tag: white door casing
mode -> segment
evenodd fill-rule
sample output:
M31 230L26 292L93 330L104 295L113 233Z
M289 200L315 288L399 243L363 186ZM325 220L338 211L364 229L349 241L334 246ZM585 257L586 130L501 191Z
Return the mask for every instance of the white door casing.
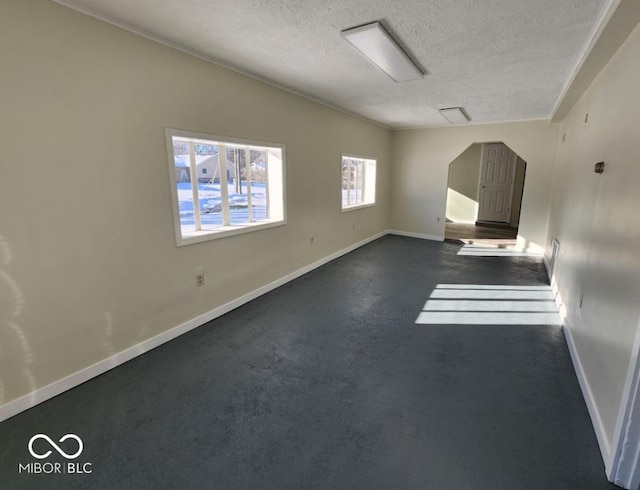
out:
M517 155L503 143L484 143L482 151L482 156L478 195L478 221L501 222L508 223L510 219L517 160Z
M640 489L640 321L639 319L632 350L632 354L627 373L613 439L612 448L609 461L605 461L607 475L609 480L626 489L636 490Z

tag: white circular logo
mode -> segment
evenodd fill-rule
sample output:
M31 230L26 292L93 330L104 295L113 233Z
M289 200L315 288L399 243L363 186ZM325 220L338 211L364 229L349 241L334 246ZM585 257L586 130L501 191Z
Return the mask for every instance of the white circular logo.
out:
M66 434L57 442L62 443L69 439L72 439L76 441L78 445L78 449L75 453L69 454L64 451L50 438L44 434L36 434L29 440L28 447L29 451L32 456L37 459L45 459L51 455L52 451L50 450L42 454L35 452L33 448L34 441L38 439L44 439L62 456L67 459L75 459L83 452L83 442L76 434Z

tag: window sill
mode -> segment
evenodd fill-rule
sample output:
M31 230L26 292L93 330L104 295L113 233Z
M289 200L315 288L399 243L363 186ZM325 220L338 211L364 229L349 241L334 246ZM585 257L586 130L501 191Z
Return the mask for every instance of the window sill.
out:
M369 204L356 205L345 207L343 207L341 211L343 213L349 212L355 210L366 208L373 207L377 204L371 203Z
M252 232L282 226L286 225L286 221L280 220L281 221L264 222L260 222L249 224L224 226L211 230L206 230L189 232L185 232L180 236L177 237L177 247L228 237Z

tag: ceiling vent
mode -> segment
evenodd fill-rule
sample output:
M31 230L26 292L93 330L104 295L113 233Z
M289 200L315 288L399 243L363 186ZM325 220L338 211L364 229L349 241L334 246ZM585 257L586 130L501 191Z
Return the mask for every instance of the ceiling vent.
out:
M453 107L451 108L447 108L439 109L439 113L452 124L461 124L468 123L470 120L469 116L466 113L461 107Z

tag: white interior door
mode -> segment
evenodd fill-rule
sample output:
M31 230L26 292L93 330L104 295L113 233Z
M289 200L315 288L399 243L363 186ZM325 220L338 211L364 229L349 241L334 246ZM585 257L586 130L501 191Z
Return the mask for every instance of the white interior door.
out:
M502 143L488 143L483 145L478 201L478 221L506 222L510 221L512 199L517 159L517 155Z

